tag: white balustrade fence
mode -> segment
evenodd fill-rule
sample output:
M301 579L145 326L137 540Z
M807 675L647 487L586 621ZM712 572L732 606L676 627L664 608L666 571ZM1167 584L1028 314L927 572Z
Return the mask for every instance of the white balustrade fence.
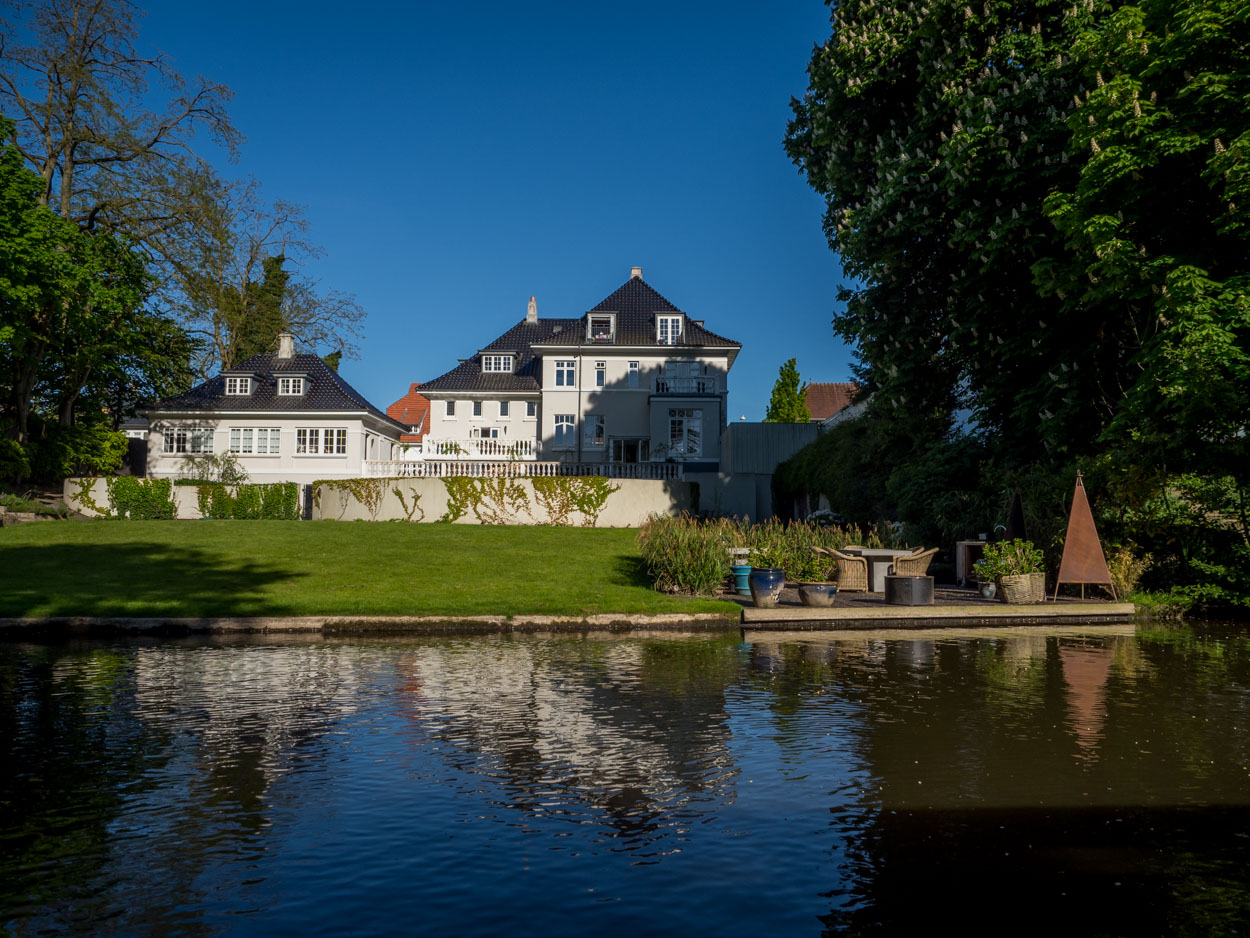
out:
M570 476L602 476L611 478L657 480L681 480L685 474L681 463L605 463L527 462L506 462L460 459L442 461L378 460L364 461L364 476L372 478L436 478L465 476L472 477L511 477L516 478Z
M511 440L504 438L492 438L444 439L425 437L422 446L422 455L428 459L535 459L535 441L528 439Z
M717 393L720 389L717 377L658 377L655 381L655 391L659 394L706 394Z

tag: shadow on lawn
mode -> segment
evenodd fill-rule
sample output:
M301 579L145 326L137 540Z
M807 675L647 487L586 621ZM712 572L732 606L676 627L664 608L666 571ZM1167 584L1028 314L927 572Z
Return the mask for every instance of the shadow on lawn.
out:
M90 616L175 617L280 615L292 613L292 607L267 595L269 586L306 575L289 572L277 564L233 559L196 548L183 548L157 543L134 543L122 545L55 545L0 548L0 616Z
M618 585L640 587L650 589L652 585L643 558L631 556L619 556L613 559L613 575L610 581L613 585Z

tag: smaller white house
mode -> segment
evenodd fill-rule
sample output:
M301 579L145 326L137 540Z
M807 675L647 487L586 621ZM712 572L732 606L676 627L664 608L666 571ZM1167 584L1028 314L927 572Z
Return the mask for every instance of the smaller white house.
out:
M154 478L186 477L192 473L189 459L212 453L232 453L254 483L289 481L308 483L322 479L363 477L365 460L389 460L397 457L400 437L406 428L376 408L314 354L295 354L293 336L282 334L276 354L257 355L186 392L151 405L140 412L149 419L147 474Z

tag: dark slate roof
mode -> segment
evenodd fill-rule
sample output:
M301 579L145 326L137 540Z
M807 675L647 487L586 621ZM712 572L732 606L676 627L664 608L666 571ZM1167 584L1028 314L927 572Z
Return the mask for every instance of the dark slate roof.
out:
M739 343L711 332L687 317L682 340L671 346L660 346L656 339L655 313L682 313L638 276L631 279L581 317L570 319L540 318L535 324L521 321L476 354L445 374L421 385L422 391L538 392L541 385L538 360L532 351L534 346L572 345L603 346L711 347L740 348ZM587 316L599 312L616 312L616 333L613 341L586 343ZM517 355L513 374L482 373L481 352L512 351Z
M281 359L271 353L255 356L183 393L160 401L142 410L150 414L165 411L241 411L309 413L322 412L365 411L401 429L408 428L379 411L317 356L310 354L298 354L289 359ZM276 378L281 375L304 375L306 381L304 395L278 395ZM254 386L250 395L225 395L225 377L245 374L252 376Z
M655 317L656 313L683 313L686 317L685 332L676 346L716 347L737 348L739 343L714 333L698 324L639 277L632 278L590 310L587 315L600 312L616 312L616 334L613 342L596 342L595 345L657 345Z
M483 348L482 352L511 351L516 355L513 373L482 373L480 353L466 360L447 373L421 385L422 391L439 390L473 390L503 392L538 392L540 388L539 362L532 352L532 345L552 341L563 332L572 330L572 334L579 337L584 336L583 319L540 319L536 323L529 323L523 320Z

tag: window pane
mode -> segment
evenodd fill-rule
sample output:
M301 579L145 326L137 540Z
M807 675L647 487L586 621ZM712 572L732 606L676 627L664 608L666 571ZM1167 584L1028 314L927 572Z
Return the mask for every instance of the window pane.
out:
M501 401L499 404L499 414L501 417L505 417L509 416L509 401Z
M531 417L536 416L536 402L532 401L528 401L526 407L526 415Z

